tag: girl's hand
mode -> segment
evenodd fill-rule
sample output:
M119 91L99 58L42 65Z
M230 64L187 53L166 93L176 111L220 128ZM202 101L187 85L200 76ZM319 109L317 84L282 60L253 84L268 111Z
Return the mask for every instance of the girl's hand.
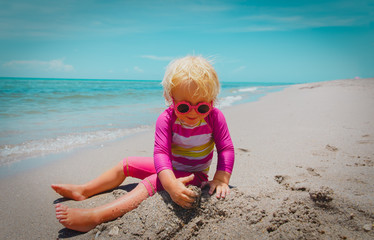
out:
M190 176L185 177L176 179L175 183L172 188L168 192L174 202L180 206L186 209L188 209L192 207L192 203L194 203L196 197L197 197L196 193L186 187L185 185L189 182L193 180L194 176L192 173Z
M207 185L211 186L210 187L209 194L212 195L216 190L216 196L218 199L225 198L229 193L229 188L228 184L231 176L231 174L227 172L219 170L217 170L213 179L213 180L206 182L202 183L202 186L200 187L204 188Z
M216 196L218 199L225 198L229 193L229 185L221 181L213 179L213 180L206 182L202 183L202 188L203 188L207 185L209 185L210 186L209 193L211 196L216 190Z

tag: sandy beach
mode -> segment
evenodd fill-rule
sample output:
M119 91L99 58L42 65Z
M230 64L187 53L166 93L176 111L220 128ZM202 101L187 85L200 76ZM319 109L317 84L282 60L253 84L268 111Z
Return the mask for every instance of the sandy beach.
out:
M127 156L153 156L153 131L143 132L120 141L108 143L96 148L87 148L68 153L41 167L25 171L0 180L1 197L0 202L0 239L7 239L176 239L374 239L374 79L351 79L295 85L278 92L269 94L258 101L223 109L227 120L236 151L235 165L230 184L232 188L229 196L223 202L209 196L203 188L200 204L195 210L183 210L171 202L167 194L161 193L147 199L135 210L114 221L100 225L88 233L82 234L64 228L55 218L54 204L62 202L68 206L88 208L104 204L131 190L139 180L129 178L117 189L80 202L63 199L50 188L51 183L83 183L92 179ZM215 162L212 163L210 177L214 174Z

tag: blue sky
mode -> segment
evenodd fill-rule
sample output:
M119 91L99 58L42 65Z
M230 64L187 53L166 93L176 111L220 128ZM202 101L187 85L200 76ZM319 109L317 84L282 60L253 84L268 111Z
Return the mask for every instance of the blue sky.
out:
M196 1L160 0L148 1L82 0L78 1L68 0L51 1L41 0L0 0L0 77L88 78L105 79L161 80L166 66L171 59L189 54L202 55L213 60L221 81L280 82L307 82L362 77L374 77L374 0L272 1L263 0L253 1Z

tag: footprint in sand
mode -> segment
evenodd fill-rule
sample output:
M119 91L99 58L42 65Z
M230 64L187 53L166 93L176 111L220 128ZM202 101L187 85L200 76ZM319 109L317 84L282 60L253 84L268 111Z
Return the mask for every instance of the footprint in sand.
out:
M357 167L373 167L374 165L374 161L370 160L370 158L366 159L365 159L362 161L354 163L354 166Z
M314 168L308 168L306 169L310 175L314 176L318 177L316 176L320 177L321 175L317 172L316 172Z
M334 146L327 144L325 148L330 151L334 152L338 151L338 148Z
M237 148L238 151L236 152L239 152L240 155L245 155L246 152L248 157L249 155L250 157L250 150L245 148Z
M238 150L242 152L246 152L246 153L251 151L245 148L237 148Z
M274 175L274 179L277 183L281 184L285 182L284 181L289 179L290 177L286 175L276 175L275 177Z
M275 177L274 175L274 180L279 184L285 187L286 190L297 191L309 191L309 187L305 186L303 182L291 182L290 179L292 177L285 175L276 175Z
M364 139L362 140L357 141L358 144L369 144L373 143L373 140L367 138L371 137L370 136L369 134L365 134L365 135L360 136Z

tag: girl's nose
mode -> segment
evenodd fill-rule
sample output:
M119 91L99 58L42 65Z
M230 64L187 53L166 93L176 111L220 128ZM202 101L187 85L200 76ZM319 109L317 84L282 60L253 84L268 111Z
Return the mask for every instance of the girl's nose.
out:
M190 109L192 110L188 113L190 114L197 115L196 109L192 108L194 109Z

